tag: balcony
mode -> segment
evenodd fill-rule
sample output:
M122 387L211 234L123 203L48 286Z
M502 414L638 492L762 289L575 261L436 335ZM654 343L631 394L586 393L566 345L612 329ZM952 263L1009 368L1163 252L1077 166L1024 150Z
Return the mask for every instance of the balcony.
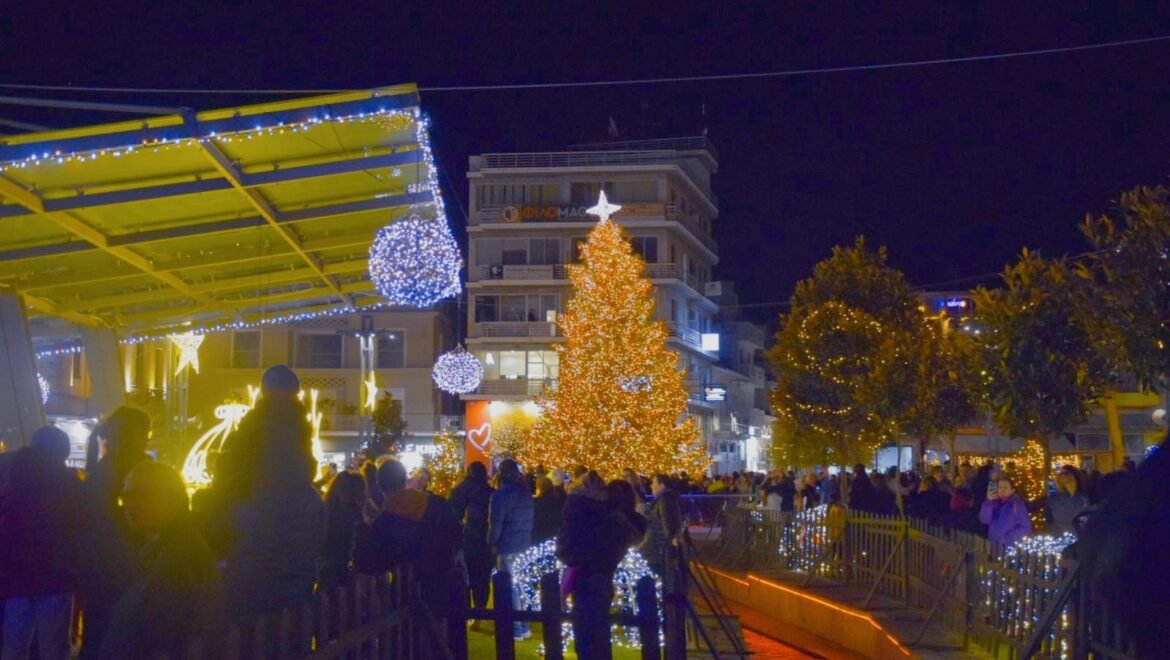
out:
M475 326L479 337L529 337L548 338L560 336L557 324L548 322L477 322Z
M630 150L663 150L688 151L705 150L716 160L718 160L718 152L712 141L706 136L694 136L690 137L683 137L637 140L616 141L588 144L569 145L571 151L586 152L621 150L625 151Z
M475 393L480 395L533 397L542 394L546 388L556 389L556 381L549 379L533 379L521 378L519 379L500 379L484 380Z
M701 332L677 324L667 323L667 336L677 339L682 343L695 350L701 350Z
M555 280L566 280L568 275L564 264L555 264L553 265L486 265L477 267L479 274L475 281L501 280L508 281Z

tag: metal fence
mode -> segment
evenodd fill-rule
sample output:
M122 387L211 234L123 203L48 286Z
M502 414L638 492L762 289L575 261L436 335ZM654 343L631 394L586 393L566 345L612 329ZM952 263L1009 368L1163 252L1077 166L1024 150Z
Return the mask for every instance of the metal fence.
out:
M868 608L879 594L927 615L911 645L920 642L930 625L935 623L962 635L964 648L971 643L998 657L1135 658L1134 648L1091 595L1074 562L1062 560L1054 547L1034 541L1007 548L968 533L931 528L916 520L859 513L844 514L833 521L824 506L800 513L761 510L750 506L728 507L722 513L720 539L714 550L716 563L759 570L775 569L808 587L816 578L856 586L867 591L862 606Z

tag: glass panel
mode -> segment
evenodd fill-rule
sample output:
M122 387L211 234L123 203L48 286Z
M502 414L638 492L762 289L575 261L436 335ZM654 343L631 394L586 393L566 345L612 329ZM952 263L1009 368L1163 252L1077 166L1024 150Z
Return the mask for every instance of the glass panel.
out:
M509 322L522 322L527 319L526 296L520 295L500 296L501 314L501 320Z
M476 265L499 265L502 263L501 248L501 242L497 239L479 239L476 243Z
M235 331L232 337L232 368L256 368L260 367L261 353L260 347L261 335L259 331Z
M376 365L378 369L395 368L400 368L404 367L405 343L405 331L398 330L378 337Z
M500 378L507 379L518 379L524 377L526 370L526 355L525 351L500 351L499 372Z
M475 354L483 366L484 370L484 380L494 380L500 378L499 356L498 352L490 351L475 351Z
M296 339L296 366L303 368L341 368L343 353L343 336L334 334L297 334Z
M505 265L522 265L528 263L528 254L527 256L528 242L524 239L504 239L502 247L502 263Z
M482 322L494 322L499 320L498 303L499 305L498 296L490 295L479 295L475 297L475 319L477 323Z

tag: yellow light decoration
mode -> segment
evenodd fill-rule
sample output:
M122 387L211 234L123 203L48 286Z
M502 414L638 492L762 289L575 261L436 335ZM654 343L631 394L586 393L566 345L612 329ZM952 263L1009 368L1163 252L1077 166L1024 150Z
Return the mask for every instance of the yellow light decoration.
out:
M363 407L372 411L376 408L379 389L376 382L376 375L372 370L363 384L365 394Z
M678 355L666 349L666 325L654 320L653 284L642 276L646 264L633 250L618 224L604 221L616 208L602 196L591 212L602 217L582 249L582 264L568 266L574 293L559 321L566 342L556 347L561 360L558 386L546 390L537 402L543 412L522 441L517 457L521 463L567 469L581 463L609 478L618 477L626 467L645 473L686 471L695 475L705 471L710 462L699 440L699 430L694 418L685 418L689 396L685 384L685 373L678 368ZM642 386L627 386L635 378Z
M178 365L175 370L175 375L179 375L189 365L195 373L199 373L199 365L198 350L204 340L204 335L191 332L170 335L170 340L179 351Z
M188 453L181 471L182 477L189 486L208 486L211 482L211 477L208 473L206 461L209 453L219 451L227 437L236 430L242 418L254 406L240 403L220 405L215 410L215 417L221 421L206 432L199 438Z
M323 413L317 411L317 406L319 391L315 388L310 390L310 403L307 418L311 426L312 433L311 440L311 446L313 455L319 466L318 476L320 476L320 468L324 460L322 443L320 437L320 428L323 418ZM304 391L303 390L298 395L303 402Z

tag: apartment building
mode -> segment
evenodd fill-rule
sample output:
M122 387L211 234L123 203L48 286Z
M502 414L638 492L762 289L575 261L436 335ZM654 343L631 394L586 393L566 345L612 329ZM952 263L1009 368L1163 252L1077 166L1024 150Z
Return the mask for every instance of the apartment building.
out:
M529 401L546 387L555 387L560 365L553 345L563 340L556 322L572 292L565 266L578 260L579 248L598 219L585 213L604 189L610 201L623 207L612 219L627 229L634 248L647 262L646 274L655 286L657 317L670 328L669 347L679 354L679 367L687 372L691 398L689 412L700 420L705 439L711 439L716 406L704 396L705 386L711 384L719 350L715 319L718 306L704 294L719 255L710 230L718 214L718 203L709 183L718 166L718 153L705 137L589 144L557 152L483 154L470 157L467 345L485 366L485 380L476 392L463 396L471 420L473 406L496 401L496 409Z

